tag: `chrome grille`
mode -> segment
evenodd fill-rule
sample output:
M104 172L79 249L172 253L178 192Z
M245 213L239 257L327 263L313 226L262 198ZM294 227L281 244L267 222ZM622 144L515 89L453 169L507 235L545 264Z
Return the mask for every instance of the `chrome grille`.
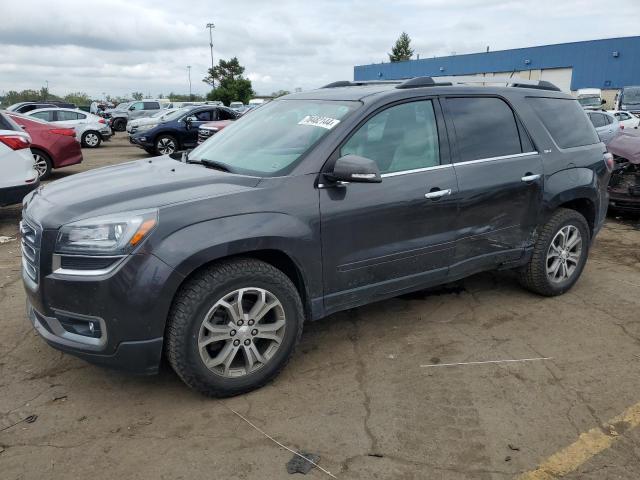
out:
M215 133L217 133L215 131L207 129L199 129L198 134L198 144L202 143Z
M23 219L20 224L22 260L22 263L24 272L33 282L38 283L40 254L40 241L41 237L38 229Z

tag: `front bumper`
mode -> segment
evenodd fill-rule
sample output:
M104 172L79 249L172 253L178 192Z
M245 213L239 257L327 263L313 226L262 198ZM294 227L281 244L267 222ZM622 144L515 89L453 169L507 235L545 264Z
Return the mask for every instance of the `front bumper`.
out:
M154 144L149 137L142 134L132 134L134 135L129 135L129 139L130 143L135 145L141 148L153 148Z
M165 325L173 296L184 278L154 255L145 253L130 255L112 271L101 275L91 276L80 273L68 274L52 271L52 247L58 231L45 230L36 236L41 239L42 246L36 255L38 266L34 282L23 268L23 281L27 298L27 315L34 327L52 347L79 357L90 362L134 373L145 374L156 373L160 364Z
M45 317L34 310L31 304L27 301L27 315L36 330L51 347L82 359L90 363L136 374L151 375L158 372L163 345L163 337L147 340L121 342L113 353L107 354L87 350L85 345L61 336L68 332L61 332L60 323L55 317L51 318Z

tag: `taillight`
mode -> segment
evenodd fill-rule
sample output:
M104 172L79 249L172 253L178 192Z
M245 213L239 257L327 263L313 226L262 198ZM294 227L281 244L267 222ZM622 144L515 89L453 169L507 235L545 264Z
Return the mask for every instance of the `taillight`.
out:
M13 150L19 150L31 147L30 146L30 141L26 137L18 135L0 135L0 142L6 145Z
M98 123L105 124L106 124L106 122L104 118L100 118L98 121Z
M613 171L615 165L615 161L613 156L611 153L607 152L606 154L605 152L603 159L608 171L611 172Z
M61 135L74 137L76 132L72 129L68 128L59 128L57 129L51 129L48 131L52 134L56 134Z

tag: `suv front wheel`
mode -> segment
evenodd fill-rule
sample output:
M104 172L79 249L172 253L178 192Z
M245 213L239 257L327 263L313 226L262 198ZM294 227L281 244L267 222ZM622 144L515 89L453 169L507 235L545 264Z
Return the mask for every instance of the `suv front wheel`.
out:
M577 281L583 270L587 260L590 242L590 230L585 217L575 210L561 208L557 210L543 227L535 244L533 255L529 262L519 273L521 284L526 288L536 293L546 296L554 296L562 294L569 290Z
M183 287L174 301L168 320L166 353L170 364L183 381L192 388L206 395L220 397L237 395L260 387L278 375L291 357L302 332L304 314L299 294L290 279L283 273L271 265L255 259L238 259L220 263L200 272Z

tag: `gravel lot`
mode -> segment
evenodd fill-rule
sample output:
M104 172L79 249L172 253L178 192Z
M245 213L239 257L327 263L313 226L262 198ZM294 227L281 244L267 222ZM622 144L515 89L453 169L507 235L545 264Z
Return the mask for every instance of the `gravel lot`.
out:
M321 455L320 465L340 479L460 479L557 478L536 469L539 465L565 479L640 479L640 394L638 371L640 364L640 225L637 220L610 219L595 243L583 277L569 294L548 300L520 290L508 272L481 274L443 289L421 292L331 316L307 326L298 353L277 381L256 392L224 401L208 399L188 390L169 369L155 377L134 377L95 367L51 349L37 336L25 318L18 240L0 246L0 479L138 478L161 479L289 479L285 466L291 455L235 415L234 410L286 446ZM122 135L96 150L84 150L84 164L54 173L55 179L84 170L146 156L143 151L129 145ZM16 238L20 207L0 209L0 235ZM441 366L450 363L532 358L552 357L541 361ZM307 474L307 478L331 478L317 469ZM34 414L36 422L10 425Z

